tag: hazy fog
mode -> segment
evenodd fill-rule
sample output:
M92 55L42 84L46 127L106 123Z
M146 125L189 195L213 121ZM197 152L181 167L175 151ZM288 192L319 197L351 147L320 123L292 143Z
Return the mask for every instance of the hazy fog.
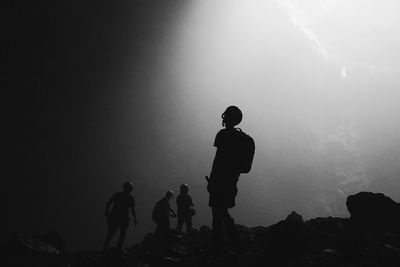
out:
M228 105L238 105L244 113L243 123L238 125L256 140L256 154L252 171L240 178L237 205L232 211L237 223L252 226L273 224L295 210L306 218L318 216L348 216L345 207L345 196L363 190L383 193L400 202L400 16L400 4L394 0L286 0L221 0L173 1L145 0L106 4L71 2L49 6L43 11L34 4L19 14L21 20L28 16L18 29L25 39L18 43L18 59L14 60L20 69L13 80L19 86L13 99L18 105L9 110L16 134L9 143L13 174L5 185L4 218L5 230L18 230L29 234L57 230L64 236L70 249L100 249L106 230L104 206L109 197L128 179L133 179L139 226L128 229L127 246L139 241L146 233L155 229L151 219L151 208L169 189L177 190L182 182L189 184L197 212L194 222L195 228L211 222L204 176L209 174L215 150L212 146L216 132L222 127L220 115Z
M252 225L273 223L294 209L307 218L317 216L346 216L345 199L347 195L363 190L383 192L396 200L400 200L400 67L400 22L397 15L400 5L394 1L233 1L197 1L187 8L181 19L171 30L169 41L171 51L163 57L164 81L171 83L168 89L174 94L173 105L165 117L168 122L167 131L171 138L164 140L165 146L175 153L169 160L181 176L187 174L189 183L194 183L207 173L214 151L211 147L214 135L221 126L219 116L227 105L234 104L242 108L245 116L241 127L256 139L256 155L253 172L240 178L238 204L234 211L238 222Z

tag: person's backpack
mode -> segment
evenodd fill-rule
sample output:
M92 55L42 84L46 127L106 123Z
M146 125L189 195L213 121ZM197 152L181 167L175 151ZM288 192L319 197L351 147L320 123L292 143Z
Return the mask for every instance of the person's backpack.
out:
M255 143L253 138L247 134L243 132L240 128L236 128L238 134L237 135L238 139L237 137L238 160L238 169L240 173L249 173L251 169L252 164L255 152Z
M155 206L153 207L152 214L152 220L156 223L157 223L160 221L160 217L161 209L160 211L161 205L160 206L159 202L156 202Z
M192 207L189 209L188 215L191 217L195 215L196 213L195 209Z

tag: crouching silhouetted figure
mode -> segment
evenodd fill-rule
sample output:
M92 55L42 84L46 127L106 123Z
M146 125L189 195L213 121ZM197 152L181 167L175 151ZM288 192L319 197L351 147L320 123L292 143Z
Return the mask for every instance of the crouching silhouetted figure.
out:
M170 216L175 217L176 217L176 213L171 209L170 204L170 200L173 198L174 194L172 190L171 190L166 193L166 194L162 199L158 201L153 209L152 213L152 217L153 221L157 224L157 227L155 233L160 236L164 237L168 235L170 231Z
M186 230L189 234L192 228L192 216L196 215L195 214L195 211L193 207L194 205L191 196L188 194L189 188L187 184L182 184L180 187L180 193L177 198L176 200L177 206L177 230L181 232L184 223L186 226Z
M210 178L206 177L208 182L207 189L209 193L209 205L212 210L212 234L213 244L216 249L220 249L223 241L223 226L225 226L232 242L233 248L238 248L240 244L239 236L233 219L227 210L235 206L235 198L237 194L237 184L240 174L249 172L253 161L255 147L253 139L238 128L234 128L242 121L242 113L238 107L230 105L222 115L222 124L224 128L217 133L214 144L217 149L213 163Z
M107 203L105 210L105 216L108 221L108 231L103 247L103 251L107 249L111 240L115 234L118 228L119 230L119 238L117 244L117 248L121 249L124 242L126 233L129 223L129 211L131 211L135 226L137 225L137 221L135 209L135 202L134 198L130 195L133 190L133 186L132 182L126 182L123 186L123 191L115 193ZM111 205L113 205L110 213L109 209Z

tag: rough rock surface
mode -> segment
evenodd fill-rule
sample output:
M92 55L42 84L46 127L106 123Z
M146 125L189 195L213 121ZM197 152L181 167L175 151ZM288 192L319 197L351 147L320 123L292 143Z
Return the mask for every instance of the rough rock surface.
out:
M168 237L162 239L151 233L146 236L142 242L122 251L112 248L104 253L82 251L84 252L67 253L62 250L62 239L55 235L46 242L44 238L16 237L2 250L3 254L0 261L0 266L55 266L82 267L91 266L95 267L112 266L178 266L182 267L213 266L358 266L400 266L400 234L397 227L393 222L398 221L399 204L384 195L363 192L349 197L346 203L351 214L351 218L317 218L306 221L296 211L289 214L286 219L268 227L261 226L250 228L241 225L237 225L242 241L240 250L231 250L227 239L225 245L221 250L217 251L211 247L211 229L205 225L187 235L173 231Z
M4 245L2 246L0 254L0 266L33 266L31 267L40 266L62 266L65 261L63 251L59 250L65 248L65 244L59 235L54 233L47 234L42 236L34 237L25 236L17 233L14 233ZM54 244L61 246L58 249ZM48 238L50 242L45 242ZM53 242L53 244L49 243Z

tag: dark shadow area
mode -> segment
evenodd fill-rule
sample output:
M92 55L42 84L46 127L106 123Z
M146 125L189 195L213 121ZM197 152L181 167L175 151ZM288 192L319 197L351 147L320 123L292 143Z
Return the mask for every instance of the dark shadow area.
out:
M188 233L184 233L174 230L170 230L162 237L152 233L147 234L143 241L124 250L113 247L103 252L80 251L72 253L65 250L65 245L61 237L55 233L31 237L14 234L7 242L2 244L0 266L152 266L308 266L400 266L400 204L395 202L385 195L378 193L362 192L348 197L346 202L351 218L316 218L304 221L301 215L294 212L288 215L286 219L268 227L260 226L251 228L241 225L234 225L242 243L240 251L231 249L229 239L223 238L221 250L217 251L212 247L212 232L209 227L203 226Z

